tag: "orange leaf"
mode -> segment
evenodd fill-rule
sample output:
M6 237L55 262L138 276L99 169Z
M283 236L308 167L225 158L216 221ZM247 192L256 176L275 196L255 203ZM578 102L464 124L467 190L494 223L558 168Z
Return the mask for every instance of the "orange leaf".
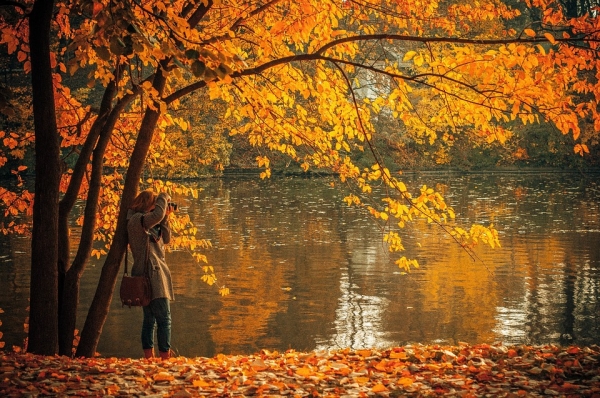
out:
M387 391L388 390L384 385L379 383L372 388L372 392L376 393L381 392Z
M172 381L174 380L174 376L166 372L160 372L153 376L154 381Z
M406 352L391 352L389 357L393 359L401 359L403 360L408 358Z
M102 3L98 2L93 2L93 7L92 16L94 17L98 16L97 15L103 8L104 7Z
M403 377L399 379L396 384L403 386L408 386L412 384L414 382L413 379L412 379L408 377Z
M556 41L554 37L551 33L544 33L545 38L552 44L556 44Z
M301 376L306 377L313 375L314 373L312 370L306 367L302 367L304 368L297 369L296 372L297 374Z
M581 386L577 385L567 382L566 382L561 386L563 390L570 390L579 389L580 387Z
M210 386L210 384L205 381L201 379L196 379L198 380L193 380L193 385L194 387L198 387L205 388Z
M357 350L356 353L361 356L366 357L371 356L372 353L371 350Z
M251 362L250 365L254 371L262 371L267 369L268 368L264 361L262 359L258 359Z

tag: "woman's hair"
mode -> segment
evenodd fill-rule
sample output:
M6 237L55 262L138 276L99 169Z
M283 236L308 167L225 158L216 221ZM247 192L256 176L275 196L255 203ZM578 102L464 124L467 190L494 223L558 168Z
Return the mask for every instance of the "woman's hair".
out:
M133 210L136 212L147 212L154 204L156 200L156 196L153 192L149 190L145 190L138 194L133 201L131 208Z

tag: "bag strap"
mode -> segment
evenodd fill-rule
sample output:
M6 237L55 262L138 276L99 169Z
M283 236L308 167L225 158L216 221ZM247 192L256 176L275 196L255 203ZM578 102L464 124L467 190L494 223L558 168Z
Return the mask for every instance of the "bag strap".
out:
M144 217L143 215L141 218L141 223L146 233L146 243L145 264L146 266L144 271L146 278L147 276L150 281L149 274L150 276L149 267L149 243L150 239L148 230L144 227L143 219Z
M124 262L125 262L124 267L124 275L128 275L128 244L126 244L126 250Z
M126 250L124 260L124 275L127 276L128 274L128 252L129 244L128 235L127 237Z

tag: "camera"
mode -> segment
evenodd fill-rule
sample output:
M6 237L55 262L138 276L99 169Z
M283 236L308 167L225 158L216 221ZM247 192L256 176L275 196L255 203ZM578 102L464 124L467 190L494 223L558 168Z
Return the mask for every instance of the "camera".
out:
M178 207L178 204L174 202L170 202L169 201L168 206L172 211L177 211Z

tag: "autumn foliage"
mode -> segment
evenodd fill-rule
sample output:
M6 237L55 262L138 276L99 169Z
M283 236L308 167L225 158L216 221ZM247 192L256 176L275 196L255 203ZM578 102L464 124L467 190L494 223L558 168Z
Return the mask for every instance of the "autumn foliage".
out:
M179 183L161 180L159 171L191 162L222 168L217 152L227 152L227 143L215 136L225 130L229 136L243 137L250 145L282 153L305 170L327 170L339 177L340 186L348 189L347 204L364 207L382 226L390 252L402 252L402 227L418 219L437 224L466 249L480 241L493 247L500 244L494 226L459 227L441 194L429 187L407 187L384 161L372 143L379 134L376 123L384 117L393 120L399 131L427 142L463 135L471 142L507 142L515 125L544 121L573 138L574 152L585 155L600 129L598 67L598 45L600 22L595 13L567 19L559 2L537 0L513 5L493 0L480 2L410 1L275 1L255 2L219 0L121 1L88 0L77 2L56 2L53 10L49 59L61 153L52 167L61 167L59 238L59 256L56 267L69 279L74 293L63 301L76 307L77 282L90 255L107 255L106 268L82 335L83 355L91 355L99 335L126 242L123 228L126 210L139 184L194 197L199 193ZM39 1L3 2L1 42L27 73L33 68L28 36L31 9ZM0 162L18 176L26 170L21 163L36 137L29 128L1 130ZM0 189L6 220L1 229L6 233L27 231L17 215L31 213L33 196L19 180L18 185ZM190 248L205 269L207 282L217 281L203 250L210 244L197 237L188 217L182 214L175 222L176 248ZM69 259L69 219L77 199L86 202L86 209L76 215L83 232L76 258ZM196 129L200 123L189 116L189 107L218 113L210 136ZM272 173L269 156L255 158L264 179ZM367 152L371 159L369 167L359 167L352 158L356 152ZM406 270L418 265L417 260L398 257L397 265ZM14 115L14 105L7 103L0 108L9 116ZM382 200L372 195L374 188L388 192ZM220 148L213 151L189 150L204 145ZM72 325L65 333L64 344L72 339ZM105 242L105 247L93 247L93 240ZM201 98L209 103L195 104L194 98Z
M70 359L65 357L45 357L28 354L2 353L0 391L6 396L19 396L23 394L92 396L112 395L211 396L219 397L246 396L337 397L344 396L366 397L371 396L502 396L519 397L543 395L558 396L596 396L600 391L598 380L600 352L595 348L540 346L461 345L455 346L425 345L410 345L381 350L346 350L306 353L290 350L283 353L264 351L249 356L221 355L211 358L196 358L176 357L167 362L109 358Z

